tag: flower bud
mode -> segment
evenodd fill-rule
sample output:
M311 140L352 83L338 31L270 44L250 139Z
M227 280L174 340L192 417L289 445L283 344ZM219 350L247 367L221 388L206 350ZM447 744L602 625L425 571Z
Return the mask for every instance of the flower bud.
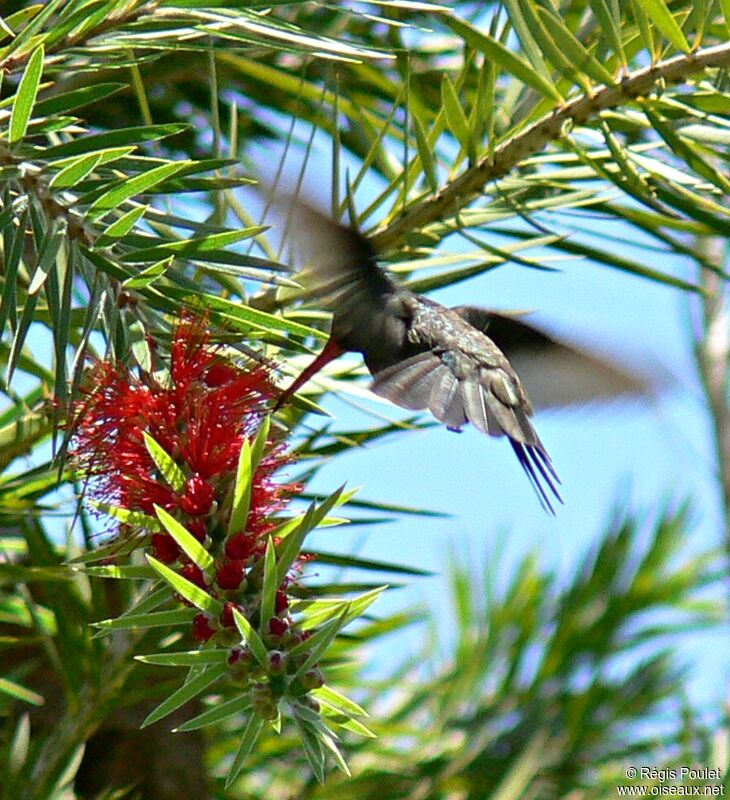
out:
M245 533L237 533L232 536L226 541L225 550L225 555L232 560L246 560L253 552L256 545L254 538L249 536Z
M218 568L216 574L216 581L219 587L224 590L235 590L239 588L243 580L245 568L245 562L242 561L226 560Z
M270 687L265 684L257 684L251 691L253 711L259 716L267 720L274 720L278 715L278 703L273 694Z
M267 664L269 674L273 676L280 676L286 674L287 670L287 658L286 654L278 650L274 650L267 653Z
M216 629L213 627L211 619L204 613L199 613L194 618L192 622L192 634L195 640L203 643L208 641L216 634Z
M269 622L269 631L271 635L278 637L283 637L287 632L289 628L289 623L285 620L274 616Z
M317 689L324 685L325 681L322 671L317 667L306 672L302 677L302 683L306 690L310 690Z
M228 659L228 676L232 683L239 687L245 687L250 683L253 658L251 653L247 648L235 647L230 651Z
M277 590L275 597L275 612L279 614L289 608L289 599L287 595L282 589Z
M223 607L220 617L220 623L225 627L230 628L235 626L234 609L241 611L241 607L232 602L226 602Z
M189 521L186 525L187 530L201 543L205 541L207 534L207 527L205 521L201 519L195 519Z
M176 561L180 557L181 551L174 539L169 534L159 533L152 534L151 541L152 553L156 559L165 564L170 564Z
M207 586L207 581L204 573L196 564L190 563L184 566L180 571L181 576L198 587L205 589Z
M235 647L230 652L228 659L229 666L233 666L242 667L242 666L249 667L252 662L252 654L247 648Z

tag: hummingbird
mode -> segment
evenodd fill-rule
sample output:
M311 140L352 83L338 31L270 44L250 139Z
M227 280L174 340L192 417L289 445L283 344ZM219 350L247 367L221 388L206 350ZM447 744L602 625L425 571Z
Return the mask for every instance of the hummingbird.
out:
M322 351L279 397L276 410L329 362L346 352L360 352L373 379L371 391L405 409L428 409L435 419L457 432L468 423L491 437L506 437L545 511L554 515L554 501L563 502L558 489L560 480L547 451L532 423L534 407L555 407L646 391L645 380L595 355L563 343L515 316L469 305L448 308L403 286L379 265L377 252L367 237L352 227L336 222L299 200L289 200L286 205L293 220L296 241L305 245L307 265L302 272L302 284L332 312L331 334ZM514 365L534 377L534 404Z

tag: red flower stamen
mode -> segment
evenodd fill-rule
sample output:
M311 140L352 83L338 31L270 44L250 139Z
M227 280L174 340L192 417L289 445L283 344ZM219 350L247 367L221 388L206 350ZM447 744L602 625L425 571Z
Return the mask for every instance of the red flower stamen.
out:
M209 483L196 474L189 478L186 484L185 494L182 498L180 505L184 512L193 516L202 516L207 514L211 509L215 496L215 488Z

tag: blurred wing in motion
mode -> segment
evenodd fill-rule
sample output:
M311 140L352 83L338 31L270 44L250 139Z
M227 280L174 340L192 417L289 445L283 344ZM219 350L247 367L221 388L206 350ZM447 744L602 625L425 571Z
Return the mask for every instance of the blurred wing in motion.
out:
M604 402L623 397L649 397L657 382L647 375L623 367L605 358L561 342L533 326L513 316L467 305L453 309L472 325L487 334L503 352L520 378L535 410L561 408L594 402Z
M301 282L309 293L323 300L330 309L337 313L343 308L359 302L373 302L383 294L394 291L395 284L377 263L376 252L366 237L352 228L335 222L326 215L300 200L290 197L276 200L276 204L286 214L290 224L289 237L293 252L302 258L305 266L300 274Z

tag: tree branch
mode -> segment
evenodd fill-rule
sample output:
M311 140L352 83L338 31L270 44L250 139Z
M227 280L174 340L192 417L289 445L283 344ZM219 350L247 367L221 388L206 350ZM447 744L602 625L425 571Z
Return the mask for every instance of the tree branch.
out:
M724 282L716 273L701 267L700 281L705 291L701 298L701 318L695 336L694 351L701 382L707 400L713 432L717 466L717 481L721 499L727 552L730 557L730 399L727 394L730 386L730 315ZM700 241L706 256L713 259L720 268L724 263L724 243L716 239Z
M627 75L616 85L602 87L592 94L581 96L554 110L521 133L505 142L432 196L415 204L400 217L371 236L376 249L383 251L398 245L409 232L421 229L447 216L452 216L456 210L481 193L487 183L506 174L525 158L541 151L547 143L560 137L566 123L583 124L603 110L617 107L631 99L647 95L659 82L678 83L707 68L730 66L730 42L695 52L681 55Z
M102 20L95 26L80 33L72 33L47 47L44 69L50 64L58 61L60 57L53 57L52 54L83 46L93 39L115 29L136 21L145 15L151 15L155 13L160 0L147 1L143 0L137 0L131 7L127 7L120 11L114 12ZM32 54L33 49L28 49L16 55L11 54L5 59L0 62L0 73L11 74L24 68Z

